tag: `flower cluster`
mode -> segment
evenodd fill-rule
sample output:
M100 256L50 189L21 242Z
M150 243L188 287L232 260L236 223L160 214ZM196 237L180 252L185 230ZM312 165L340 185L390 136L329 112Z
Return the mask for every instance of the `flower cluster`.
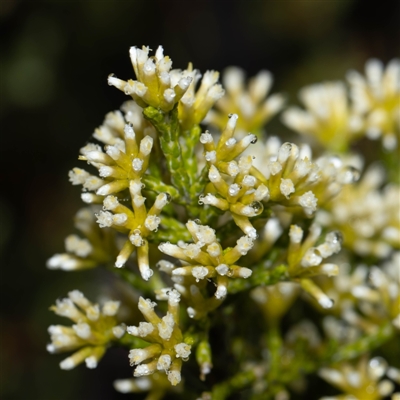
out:
M215 282L216 288L214 295L217 300L225 298L228 292L228 283L229 279L241 278L245 279L252 275L251 269L237 265L235 263L253 247L253 239L247 236L241 237L234 248L223 249L215 235L215 231L208 226L199 225L194 221L190 221L186 224L194 242L189 244L182 242L177 245L166 243L159 244L160 251L181 261L182 266L177 268L165 261L160 263L161 269L172 275L173 281L177 283L176 287L181 293L189 305L187 310L190 317L199 318L222 302L214 299L205 299L199 290L204 288L207 281Z
M355 71L350 71L347 76L350 86L350 93L354 106L355 111L359 114L363 116L363 128L368 138L373 139L382 138L383 145L388 150L392 150L398 146L400 135L400 87L399 83L400 79L400 59L394 59L390 61L385 69L383 64L380 60L372 59L365 64L365 71L366 77Z
M113 231L99 228L95 221L95 216L93 210L89 208L83 208L75 215L75 227L85 235L85 239L73 234L69 235L65 240L65 245L66 253L56 254L47 261L47 267L50 269L60 269L66 271L85 269L92 268L105 263L109 262L117 250L113 244Z
M207 118L207 122L221 129L225 126L226 115L233 113L239 115L238 128L238 132L244 134L248 132L258 133L272 117L282 109L284 104L284 97L280 94L275 94L267 98L273 81L272 73L265 70L261 71L255 76L249 80L248 89L245 84L245 73L241 68L235 67L228 67L223 74L223 84L227 94L216 103L216 110L211 110Z
M343 363L335 368L324 368L320 369L319 374L321 377L341 390L349 396L346 397L367 400L379 400L389 395L393 392L395 386L389 379L382 379L385 375L394 380L400 383L400 370L388 366L387 362L382 357L375 357L370 359L363 357L355 366L348 363ZM335 400L343 397L336 396L334 397L324 397L320 400ZM398 397L392 397L394 400Z
M128 326L127 332L132 335L141 338L147 342L152 343L148 346L140 349L131 349L129 355L130 364L135 367L134 376L139 377L152 374L157 371L162 371L166 373L170 382L174 386L180 383L181 379L181 373L182 361L187 361L191 353L191 346L184 342L182 332L179 326L179 306L180 296L178 292L172 289L167 292L168 302L168 312L162 319L155 313L154 308L157 304L149 299L140 298L138 306L140 310L147 322L142 322L137 326Z
M295 130L303 134L310 136L332 150L336 151L345 149L349 142L353 140L353 136L360 132L362 126L362 122L359 116L352 111L347 98L346 89L343 83L339 82L327 82L322 84L316 84L303 88L300 93L300 98L308 111L305 111L297 107L292 107L285 111L283 115L283 120L286 125Z
M55 353L79 350L64 360L60 364L61 369L70 370L85 361L87 368L96 368L99 361L105 353L107 347L111 341L115 341L121 338L125 333L125 325L118 325L115 317L118 311L120 303L117 301L106 301L101 308L98 304L91 303L81 292L75 290L68 293L68 297L61 300L57 300L56 305L51 308L56 314L70 319L75 323L72 327L60 325L51 325L48 330L51 337L51 342L47 347L48 352Z
M370 139L382 138L383 146L390 151L397 148L400 132L400 107L399 103L400 91L400 59L392 59L385 69L382 62L372 58L366 64L365 69L366 77L355 71L349 71L347 78L350 85L350 94L343 82L327 82L306 87L300 91L300 98L307 111L292 106L284 112L282 118L286 125L299 133L307 135L329 149L335 151L345 151L351 142L365 134Z
M377 166L372 166L367 170L358 184L346 186L337 198L335 198L329 206L329 213L321 214L321 221L324 225L338 229L343 233L344 245L363 256L372 254L376 257L383 258L389 256L393 248L400 248L400 218L399 209L400 187L395 184L390 184L381 189L385 178L382 169Z
M369 324L378 325L388 321L392 323L394 327L400 330L400 251L393 254L392 258L380 266L372 266L370 269L369 278L351 288L352 295L359 301L358 306L364 315L368 318ZM354 313L351 312L347 314L350 318L350 322L356 323L361 321L361 317L355 317ZM366 325L367 321L364 321L361 325Z
M253 399L288 399L292 391L304 397L308 375L318 375L345 393L337 398L379 400L396 390L390 380L399 383L400 371L383 360L394 340L400 329L400 238L399 189L394 152L377 167L371 154L364 161L364 156L347 152L350 145L365 134L369 138L382 136L385 149L393 150L397 144L399 115L397 107L399 63L393 60L386 69L377 61L368 62L365 79L355 72L349 73L350 98L344 83L332 81L303 88L299 94L306 111L294 106L282 111L285 124L311 140L296 144L296 137L283 134L262 138L264 125L286 105L282 94L269 95L273 75L263 70L246 84L244 72L237 68L226 69L221 86L218 71L207 71L202 75L190 63L186 69L172 69L172 62L160 46L152 57L149 47L131 47L130 55L136 79L124 81L109 75L108 82L132 97L117 111L108 113L93 135L94 142L81 147L79 159L89 166L69 171L70 183L82 186L81 199L87 206L76 214L75 226L84 236L70 235L65 240L66 253L56 254L47 261L48 268L69 271L103 266L122 281L146 321L139 321L136 307L120 300L131 319L120 313L121 323L115 318L120 302L107 301L100 307L75 290L50 309L74 321L72 326L50 325L50 352L74 351L60 366L68 370L85 361L88 368L95 368L108 347L114 344L127 348L133 377L115 380L114 388L123 393L148 392L147 399L160 399L170 391L178 399L226 400L244 393Z
M191 65L185 70L172 70L172 61L169 56L164 56L162 45L158 47L154 57L149 57L150 48L143 45L142 49L131 47L130 52L130 57L137 80L122 81L113 75L109 76L108 83L131 96L134 101L143 108L150 106L166 112L171 111L175 105L179 103L179 114L184 126L189 126L193 124L199 124L204 118L215 102L223 96L224 91L218 83L219 73L215 71L207 71L202 80L199 89L195 94L195 87L201 76L197 70L193 70Z

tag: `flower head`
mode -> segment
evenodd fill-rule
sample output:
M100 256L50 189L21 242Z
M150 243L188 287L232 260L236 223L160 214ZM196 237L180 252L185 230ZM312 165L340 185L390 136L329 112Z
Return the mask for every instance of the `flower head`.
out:
M52 353L55 353L78 350L60 363L60 368L68 370L73 368L85 361L87 368L95 368L105 352L109 342L120 339L125 334L125 327L122 325L118 325L115 316L119 307L119 301L106 301L101 308L98 304L91 303L81 292L76 290L69 292L68 297L61 300L57 300L56 305L51 307L56 314L71 319L75 324L71 327L60 325L51 325L48 330L51 337L51 343L47 346L47 350Z
M397 147L400 137L400 59L394 59L389 62L385 69L383 63L376 59L370 59L365 66L365 77L355 71L350 71L347 76L351 89L350 93L355 111L363 117L363 128L368 138L373 139L382 138L384 147L388 150L392 150Z
M309 136L330 150L335 151L342 151L346 150L350 142L354 140L360 132L362 127L362 122L360 117L350 109L345 86L342 82L325 82L327 83L316 84L308 86L302 89L299 96L307 110L303 110L298 107L291 107L284 112L282 118L284 123L292 129L302 134Z
M319 370L319 374L322 378L348 395L349 398L368 400L380 400L391 394L394 389L394 385L389 379L382 379L385 374L398 377L399 373L397 369L388 366L387 361L380 357L375 357L370 359L363 357L354 365L348 362L344 362L334 367L328 368L323 368ZM343 398L343 396L337 396L333 397L324 397L320 400L336 399Z
M224 250L216 238L214 230L208 226L199 225L194 221L189 221L186 225L193 238L194 243L187 244L182 242L177 245L166 243L159 244L159 248L161 252L182 261L183 266L171 269L172 278L179 284L189 287L196 282L201 287L205 286L200 281L204 283L208 280L215 281L216 285L215 298L221 301L227 294L228 278L248 278L252 272L249 268L239 266L235 263L253 247L253 239L248 236L244 236L238 240L235 248L229 248ZM198 306L194 304L194 310Z
M371 166L364 174L362 178L357 184L345 186L340 193L328 206L329 213L322 214L321 223L332 228L339 229L343 234L344 246L363 256L371 254L380 258L388 257L393 248L400 248L400 218L399 209L400 187L394 184L390 184L380 189L384 181L384 175L382 169L376 166Z
M124 81L117 78L112 74L108 78L108 84L116 87L132 97L138 105L142 107L151 106L155 108L159 108L166 112L171 110L187 90L191 82L191 77L184 77L179 74L171 73L172 62L170 58L164 55L162 46L159 46L154 56L149 57L149 47L143 46L142 49L135 47L130 47L130 56L132 64L137 80L132 80Z
M279 94L275 94L269 97L268 96L273 80L272 74L268 71L264 70L260 71L257 75L250 79L247 89L245 86L245 75L243 70L237 67L228 67L223 74L223 84L227 94L216 103L215 111L213 109L207 117L207 121L221 129L225 126L227 114L234 113L239 116L237 129L240 135L250 132L259 132L262 127L278 112L282 109L284 102L283 96Z
M191 346L183 341L183 336L179 324L179 308L180 294L174 290L170 290L167 295L168 299L168 311L166 315L161 318L155 313L154 308L157 304L149 299L140 298L138 307L147 322L142 322L137 326L129 326L126 331L132 335L141 338L147 342L152 343L148 346L140 349L132 349L129 354L130 364L135 367L134 376L139 377L150 375L157 371L162 371L166 373L169 381L174 386L180 383L181 379L181 373L182 361L186 361L191 353Z
M164 55L162 46L158 46L155 56L149 57L150 48L143 45L142 49L131 47L130 56L137 80L122 81L111 74L108 79L109 84L116 87L132 97L138 105L144 108L150 106L168 113L178 104L178 112L181 125L185 130L201 122L215 102L223 96L224 91L218 81L219 73L215 71L207 71L202 78L198 91L194 91L201 77L199 71L193 69L191 63L186 70L172 70L172 61L169 57Z
M388 320L392 323L394 327L400 330L400 252L395 252L390 260L386 261L381 267L375 266L371 267L369 275L369 279L353 287L351 290L352 295L359 301L359 307L368 320L378 325L380 325Z
M51 257L47 262L48 269L59 269L67 271L93 268L99 265L111 261L112 257L117 251L113 244L114 231L107 229L100 229L95 220L95 209L89 208L80 209L75 217L75 226L86 237L82 238L74 234L69 235L65 240L65 245L66 253L56 254Z

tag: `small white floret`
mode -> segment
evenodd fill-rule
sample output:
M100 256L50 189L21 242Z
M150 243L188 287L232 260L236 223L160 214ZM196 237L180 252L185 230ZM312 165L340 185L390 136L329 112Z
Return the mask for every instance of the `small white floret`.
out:
M221 253L221 249L217 242L213 242L215 243L211 243L207 248L207 251L210 256L213 257L218 257Z
M301 261L301 266L306 267L316 266L320 264L323 258L322 258L317 249L312 247L307 250Z
M171 365L172 361L171 356L167 354L164 354L159 357L157 364L157 370L162 370L166 372L168 371Z
M217 299L221 299L225 297L226 297L227 293L227 288L224 286L220 285L219 287L218 285L216 292L215 291L215 296Z
M302 228L296 225L292 225L291 224L289 233L290 241L293 243L299 244L302 240L303 236L303 232Z
M101 211L97 214L96 215L97 219L96 223L97 222L101 228L107 227L111 227L113 223L113 214L107 211Z
M210 181L214 183L218 182L222 179L221 178L220 174L217 168L213 165L211 165L208 176L209 176Z
M215 163L217 161L216 152L216 151L205 152L205 157L206 161L210 162L211 163Z
M175 386L180 383L181 379L181 375L179 371L169 371L168 374L168 380L170 381L171 385Z
M147 135L141 140L140 145L140 151L144 156L148 156L150 153L152 149L153 145L153 139L151 136Z
M200 141L202 144L211 143L213 142L213 138L211 134L209 132L205 132L200 135Z
M161 322L157 325L158 328L159 336L163 339L168 341L171 337L175 324L173 317L173 315L168 312L166 316L163 317Z
M78 337L85 340L89 339L92 333L91 331L91 327L86 323L80 323L72 326L75 332Z
M227 275L229 271L229 269L228 265L224 264L219 264L221 265L218 265L215 269L218 273L219 274L223 276Z
M236 248L242 255L246 255L249 250L253 247L253 241L250 237L246 236L242 236L237 242Z
M204 279L208 274L208 269L205 267L202 266L192 267L192 274L194 278L195 276L197 283L200 280Z
M233 197L238 195L241 188L238 184L234 183L229 186L228 191L229 195Z
M86 367L89 369L93 369L97 368L98 364L98 361L96 357L94 356L89 356L91 357L87 357L85 360Z
M291 194L295 192L295 188L293 183L291 179L281 179L280 190L283 195L288 199L289 198Z
M69 370L73 369L76 365L72 357L69 357L60 362L60 368L64 370Z
M143 160L139 158L134 158L132 162L132 167L134 171L138 172L142 170L143 162L144 162Z
M301 196L299 198L299 205L304 208L306 212L310 213L314 213L317 209L317 199L312 191L308 191Z
M154 215L148 215L146 218L145 223L145 227L151 231L157 231L158 228L161 220L160 219L160 218Z
M115 338L120 339L125 333L126 329L124 324L116 326L115 325L112 329L112 332Z
M102 308L102 313L107 316L115 316L120 306L120 302L118 301L112 301L110 300L105 302Z
M134 376L137 377L148 375L150 375L153 371L150 370L147 364L143 364L137 366L134 372Z
M183 359L187 359L191 353L191 346L187 344L182 342L174 346L174 348L176 352L177 357L179 357Z
M128 216L124 213L117 213L119 214L114 214L113 219L113 224L118 225L124 225L128 220Z

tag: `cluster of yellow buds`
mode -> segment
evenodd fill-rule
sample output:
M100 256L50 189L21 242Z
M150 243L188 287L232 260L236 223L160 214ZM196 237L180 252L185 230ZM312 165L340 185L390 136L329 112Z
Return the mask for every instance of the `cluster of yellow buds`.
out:
M306 111L296 107L290 107L282 115L283 122L290 128L315 140L328 149L335 151L346 151L350 143L364 134L370 139L382 138L383 145L388 151L397 148L400 135L400 88L398 83L400 79L400 59L392 59L385 69L382 62L373 58L366 63L365 68L366 78L356 71L349 71L347 78L350 85L350 94L343 82L328 82L307 86L300 91L300 99L306 107Z
M341 260L339 256L336 260L338 267L338 274L331 279L327 276L321 275L316 278L316 282L326 295L334 301L333 309L331 311L338 315L342 315L348 312L349 309L356 307L357 299L352 292L353 288L364 284L367 278L370 269L365 265L358 265L352 269L350 264Z
M157 230L160 223L159 215L164 207L168 203L170 198L168 194L164 193L158 195L152 207L147 211L144 203L146 199L141 194L141 190L142 184L138 181L131 180L130 185L130 191L133 211L129 208L119 203L117 197L113 196L107 196L103 201L105 211L100 211L97 215L97 221L101 227L112 227L128 235L128 240L126 240L116 259L115 264L117 268L123 267L135 249L137 253L137 259L140 272L143 279L147 280L153 275L153 271L149 268L149 247L146 238L152 232Z
M60 325L51 325L48 330L51 337L51 343L47 346L47 350L52 353L55 353L78 350L59 364L62 369L69 370L84 362L88 368L96 368L99 361L104 354L110 342L120 339L125 333L125 324L118 325L116 318L120 303L117 301L106 301L101 307L97 304L91 303L79 290L75 290L68 293L68 297L61 300L57 300L56 305L51 308L56 314L70 319L75 323L72 327Z
M114 244L114 234L112 230L104 229L100 229L96 223L93 209L87 208L80 209L75 217L75 227L84 234L85 238L82 238L74 234L69 235L65 240L65 245L66 253L56 254L51 257L47 262L48 269L60 269L66 271L85 269L92 268L110 261L117 250Z
M353 167L345 164L340 158L336 157L325 156L321 157L314 162L311 161L311 157L306 148L299 149L298 146L292 143L284 143L280 147L275 157L271 157L270 161L264 166L263 175L257 177L269 188L270 202L288 207L300 207L307 217L312 217L317 210L317 205L320 207L325 204L338 194L343 186L352 183L358 179L359 175L358 171Z
M121 80L110 74L107 82L132 97L118 111L110 112L92 135L97 142L82 147L79 159L88 163L90 169L74 168L68 173L71 184L83 186L81 200L90 205L78 212L74 224L84 237L73 234L65 238L66 253L56 254L46 262L49 269L78 270L104 265L127 283L145 320L127 327L117 321L118 301L106 301L102 306L92 303L76 289L50 309L74 321L72 326L53 325L48 329L51 336L50 352L74 351L60 366L68 370L83 362L90 368L94 368L112 342L129 348L129 363L134 367L133 378L114 381L115 389L124 393L148 392L147 400L159 400L170 391L185 399L203 393L199 399L227 400L243 390L255 398L288 399L290 387L302 392L306 373L317 374L347 394L336 398L378 400L394 392L393 384L383 376L399 382L400 370L388 366L381 358L366 359L383 343L390 341L400 330L400 245L399 185L393 181L394 152L387 164L388 174L372 164L358 184L364 157L347 152L350 144L367 132L368 137L384 136L384 147L394 149L398 139L399 112L397 108L399 61L391 61L386 70L375 60L367 64L367 81L357 73L350 72L351 100L343 83L329 82L304 88L299 95L307 110L292 107L283 112L284 123L311 140L296 146L293 136L261 138L265 123L284 107L285 100L279 93L268 97L273 75L263 70L245 85L245 73L236 67L226 70L223 79L226 95L217 71L207 71L203 76L190 63L185 70L172 69L172 62L160 46L152 57L149 47L132 47L129 53L137 80ZM193 368L182 368L191 354L200 371L200 382L189 389L182 382L194 383ZM309 319L303 301L309 301L323 317ZM156 301L167 302L159 305L163 316L155 311ZM232 360L228 368L220 360ZM360 358L353 366L348 360ZM280 322L287 313L287 323Z
M149 299L145 299L140 297L138 306L140 310L147 322L142 322L137 326L127 326L127 332L133 336L141 338L147 342L152 343L148 346L143 348L130 350L129 356L130 364L135 367L134 376L139 377L152 374L157 371L162 371L166 373L171 384L174 386L180 383L181 379L181 373L182 361L187 361L191 353L191 345L184 342L183 336L179 326L179 307L180 295L176 290L172 289L165 294L168 298L168 311L166 315L161 318L155 313L154 308L157 304Z
M366 77L355 71L350 71L347 76L350 86L350 95L356 112L363 117L363 128L368 138L373 139L382 138L383 146L388 150L392 150L396 148L400 139L400 59L397 58L390 61L385 69L383 64L380 60L374 59L369 60L365 66L365 71Z
M346 150L349 144L357 134L359 135L362 128L362 120L355 112L351 110L347 97L346 89L343 83L339 82L328 82L320 84L316 84L303 88L300 92L300 98L307 110L305 111L297 107L291 107L284 112L282 117L285 124L292 129L306 135L319 142L330 150L337 151L341 151Z
M123 104L121 108L124 113L117 111L108 113L102 125L93 132L93 138L105 144L105 153L98 144L89 143L81 149L81 155L78 159L86 161L98 170L99 176L96 176L81 168L73 168L69 173L70 182L74 185L83 185L82 201L89 204L101 204L105 195L120 192L129 187L129 179L139 178L145 173L153 143L154 129L143 117L136 104L131 101Z
M237 240L237 245L233 248L228 248L224 250L221 245L217 240L214 229L207 226L199 225L194 221L189 221L186 225L193 239L194 243L187 243L181 242L176 245L169 243L161 243L159 246L160 251L181 261L182 266L175 268L171 263L169 269L165 262L160 265L164 270L172 275L172 279L178 284L176 287L182 294L189 305L188 312L192 318L198 318L204 315L207 311L211 311L211 303L215 306L219 305L220 301L215 301L205 300L200 294L197 288L203 288L208 280L215 281L216 289L214 295L216 299L221 300L226 297L228 290L228 284L229 278L247 278L252 275L252 270L248 268L236 265L236 262L253 247L253 240L248 236L244 236Z
M154 57L149 57L150 48L143 45L142 49L131 47L130 52L130 57L137 80L122 81L111 74L108 79L108 83L130 95L137 104L143 108L150 106L165 112L171 111L175 105L179 103L179 116L185 127L200 123L214 104L218 100L225 94L221 85L217 84L219 73L215 71L207 71L202 80L199 89L195 94L195 86L201 76L198 71L192 69L191 63L186 71L172 70L172 61L169 56L164 56L163 47L159 46Z
M257 75L250 79L247 88L245 84L245 73L241 68L235 67L228 67L223 74L223 84L227 94L216 103L216 110L211 110L207 117L206 121L222 130L225 126L226 115L232 113L238 114L239 118L237 128L239 135L246 134L248 132L259 133L262 127L277 113L283 108L284 102L284 98L281 94L277 94L267 97L273 82L272 74L268 71L264 70L260 71Z
M386 185L382 191L380 188L384 181L384 174L381 168L377 166L371 166L364 174L358 184L345 186L339 195L329 205L329 213L324 213L320 222L328 227L332 227L341 231L344 237L344 246L363 256L371 254L382 259L389 256L393 248L400 249L400 219L399 208L400 186L395 184Z
M369 282L365 281L352 287L351 291L354 297L360 301L359 307L372 323L379 325L386 321L390 321L394 327L400 330L400 252L395 252L390 259L381 266L374 266L370 268L369 278Z
M153 138L147 135L138 143L133 127L127 124L124 129L124 141L118 141L116 145L107 145L104 153L99 145L89 144L80 150L82 154L79 159L85 161L97 168L101 178L95 177L89 174L85 171L77 168L73 170L70 175L74 182L83 184L85 189L95 192L97 196L105 196L123 191L129 187L129 182L133 180L139 180L142 175L146 172L148 166L150 154L153 146Z
M400 370L393 367L389 367L387 362L381 357L376 357L369 359L363 356L355 365L345 362L333 368L323 368L319 370L319 375L325 380L344 392L347 396L322 397L321 400L338 400L344 398L351 398L367 400L380 400L392 394L395 386L389 379L381 379L386 375L397 383L400 384ZM396 393L391 396L392 400L399 400L400 393Z
M153 107L162 109L164 111L170 111L187 90L192 80L190 77L184 77L180 76L179 71L171 71L172 65L172 61L169 56L164 56L163 47L159 46L154 57L149 57L149 47L143 46L142 49L135 47L130 47L130 58L137 80L132 80L124 81L117 78L112 74L108 77L108 83L125 92L125 94L130 95L137 104L142 107L149 105Z
M339 271L338 265L331 263L322 263L323 260L339 252L341 248L342 238L340 232L330 232L325 237L325 241L317 246L313 246L320 238L322 231L321 227L317 225L312 225L307 236L303 241L303 229L296 225L291 225L289 233L290 242L289 243L287 256L288 270L288 275L292 278L299 281L302 288L318 301L321 307L325 309L333 308L334 302L309 278L318 275L326 275L330 277L337 275Z

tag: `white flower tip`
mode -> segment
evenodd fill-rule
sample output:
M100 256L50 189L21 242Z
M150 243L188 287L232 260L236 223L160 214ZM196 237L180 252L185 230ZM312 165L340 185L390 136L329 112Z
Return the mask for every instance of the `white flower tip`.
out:
M168 374L168 379L173 387L180 383L181 379L181 373L178 371L170 371Z
M295 188L293 183L291 179L281 179L280 190L283 195L288 199L289 198L291 194L295 192Z
M120 379L122 380L118 380L114 381L113 385L115 390L121 393L129 393L133 391L135 387L130 379Z
M236 114L230 114L229 117L227 127L228 129L233 130L235 129L238 118L238 115Z
M125 264L127 260L126 259L124 256L118 255L116 260L115 263L115 267L118 268L122 268Z
M246 279L252 275L252 270L248 268L242 267L239 270L239 276L242 278Z
M101 196L105 196L109 194L109 187L108 185L105 185L101 186L98 190L97 188L96 194Z
M236 247L239 252L243 255L246 255L249 250L253 247L253 239L248 236L243 236L237 241L237 245Z
M191 353L191 346L187 344L182 342L174 346L174 348L176 352L177 357L179 357L183 359L187 359Z
M215 291L215 296L217 299L221 299L225 297L226 297L227 293L227 288L224 286L220 285L219 287L218 285L216 292Z
M120 339L125 334L126 328L125 330L125 325L119 325L112 328L112 332L115 338Z
M134 376L137 377L148 375L152 373L149 368L146 364L142 364L137 366L134 372Z
M66 370L70 370L74 368L76 366L74 360L70 357L69 357L61 361L59 365L61 369Z
M98 361L95 356L89 356L91 357L87 357L85 360L86 367L90 369L95 369L97 367L98 363Z
M159 356L159 358L157 364L157 370L163 371L167 372L169 369L171 365L172 360L170 355L166 354Z
M141 275L144 280L147 281L148 281L153 274L153 270L152 270L148 267L149 268L145 268L142 272L141 270Z
M208 269L205 267L202 266L192 267L192 274L193 276L196 280L198 282L203 279L208 275Z
M54 354L56 351L56 347L54 345L50 343L51 344L47 344L46 346L46 349L49 353Z
M117 313L120 306L120 302L118 301L111 301L111 300L105 302L102 308L102 312L104 315L111 316L115 316Z

